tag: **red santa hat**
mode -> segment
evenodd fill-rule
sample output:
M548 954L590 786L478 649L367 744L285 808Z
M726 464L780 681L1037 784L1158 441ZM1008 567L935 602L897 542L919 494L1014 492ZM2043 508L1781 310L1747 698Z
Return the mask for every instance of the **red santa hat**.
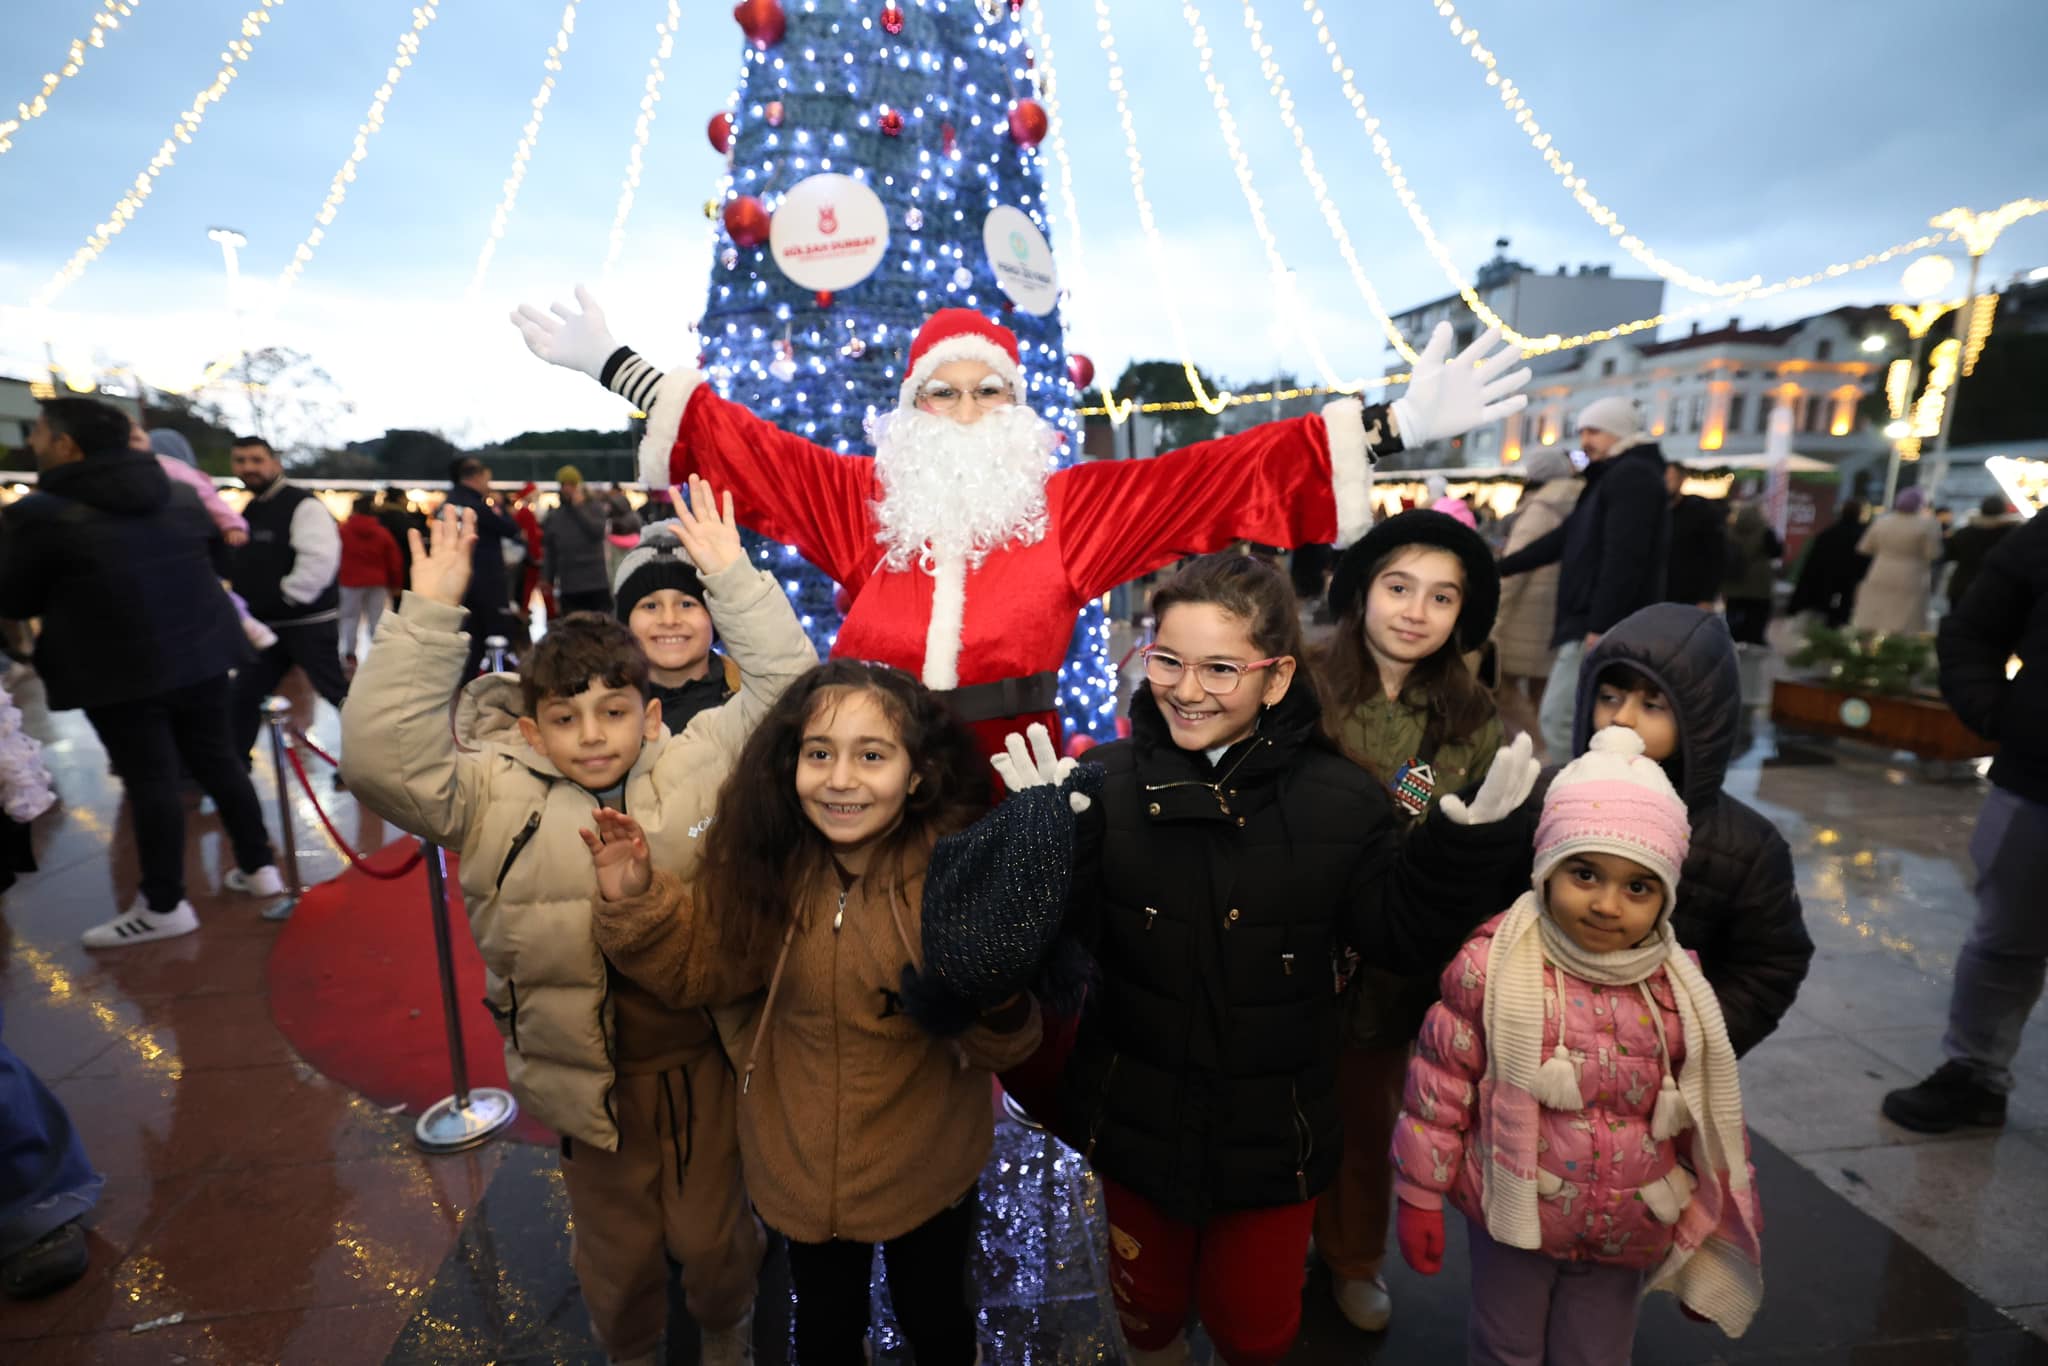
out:
M1017 339L1012 332L968 308L945 308L934 313L919 330L911 348L908 367L900 391L899 406L906 410L914 407L918 390L929 380L936 369L951 362L965 360L980 361L1010 384L1020 398L1024 392Z

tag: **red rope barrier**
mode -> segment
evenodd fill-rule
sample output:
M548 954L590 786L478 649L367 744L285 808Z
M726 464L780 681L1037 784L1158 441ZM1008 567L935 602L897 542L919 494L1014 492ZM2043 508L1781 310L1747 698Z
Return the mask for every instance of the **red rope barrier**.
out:
M293 727L291 732L296 744L304 747L330 766L339 769L338 759L326 752L301 729Z
M347 843L320 804L294 747L286 747L285 753L320 821L333 841L356 868L365 875L377 880L396 880L404 877L420 864L424 856L424 846L416 846L410 859L394 870L383 871L369 867L362 856Z

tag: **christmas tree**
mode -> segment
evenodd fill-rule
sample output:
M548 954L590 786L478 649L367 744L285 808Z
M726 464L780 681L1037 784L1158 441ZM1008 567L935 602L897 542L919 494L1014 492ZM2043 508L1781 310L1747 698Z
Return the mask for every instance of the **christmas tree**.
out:
M721 226L703 320L701 365L722 394L790 432L852 457L869 455L868 421L895 408L911 340L928 314L951 305L974 309L1016 333L1029 402L1062 432L1061 463L1079 458L1080 434L1050 261L1038 145L1047 119L1034 94L1024 34L1010 0L802 0L785 8L774 0L746 0L733 11L748 39L744 75L731 107L710 122L711 141L729 153L731 167L711 210ZM1070 734L1107 734L1113 727L1114 692L1106 665L1107 623L1099 603L1082 614L1061 680L1061 710ZM754 538L749 550L779 574L821 651L829 649L838 632L837 586L788 547Z

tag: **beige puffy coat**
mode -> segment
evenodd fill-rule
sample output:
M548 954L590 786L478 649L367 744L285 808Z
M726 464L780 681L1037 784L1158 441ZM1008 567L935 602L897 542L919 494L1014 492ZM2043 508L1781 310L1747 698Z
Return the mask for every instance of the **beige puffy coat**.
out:
M1555 626L1560 567L1555 564L1503 580L1500 606L1493 637L1499 650L1501 672L1508 675L1547 678L1556 655L1551 643ZM1576 504L1584 486L1577 477L1548 480L1519 504L1503 553L1515 553L1560 526Z
M1865 531L1857 546L1858 553L1872 557L1870 566L1857 591L1851 625L1854 630L1891 634L1928 632L1928 614L1934 566L1941 556L1943 545L1940 524L1931 516L1896 511L1879 516Z
M458 853L467 916L486 967L486 997L505 1037L509 1083L527 1111L562 1134L614 1151L619 1140L609 1101L615 1073L616 1017L609 972L591 929L596 876L579 832L590 827L597 799L526 744L516 725L523 708L515 675L481 677L464 690L452 733L447 707L467 655L462 611L407 592L397 613L385 615L343 710L343 773L357 800L400 828ZM679 738L664 732L644 747L625 780L623 807L645 830L657 868L691 874L717 794L748 734L788 685L817 662L815 652L775 579L742 560L704 578L707 606L742 680L736 697L696 717ZM678 1030L701 1030L701 1046L715 1043L708 1021L697 1013L676 1017Z

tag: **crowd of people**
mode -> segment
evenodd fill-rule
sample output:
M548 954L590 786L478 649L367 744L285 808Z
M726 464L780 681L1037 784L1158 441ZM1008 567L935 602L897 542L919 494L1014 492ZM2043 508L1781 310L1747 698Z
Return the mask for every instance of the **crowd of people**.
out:
M1441 328L1393 404L1346 400L1179 454L1047 472L1050 428L1024 403L1015 337L965 309L935 313L911 347L899 401L870 462L826 452L617 344L590 300L514 318L541 358L582 370L650 414L642 478L670 489L670 519L644 528L564 469L562 505L544 522L493 497L488 467L465 457L435 518L363 498L343 527L255 441L234 450L250 499L239 534L130 444L125 417L83 399L48 402L36 436L41 488L8 511L0 544L0 615L42 618L37 660L53 707L85 707L136 805L145 900L88 944L140 944L197 927L182 891L181 761L215 799L237 850L230 886L260 894L277 881L246 767L255 704L296 664L342 714L341 773L363 807L454 851L514 1094L558 1135L577 1277L599 1344L614 1363L660 1360L673 1258L707 1363L750 1361L755 1287L770 1234L788 1244L797 1361L833 1366L865 1360L876 1248L901 1334L929 1366L982 1361L965 1265L991 1142L990 1085L1085 1158L1101 1180L1119 1332L1136 1366L1186 1362L1191 1312L1230 1366L1280 1362L1296 1339L1311 1243L1346 1318L1368 1333L1391 1322L1387 1240L1423 1275L1443 1267L1447 1205L1468 1224L1472 1361L1626 1363L1646 1290L1738 1336L1762 1303L1760 1210L1744 1134L1738 1062L1790 1008L1812 957L1785 838L1722 786L1743 716L1734 626L1768 596L1772 538L1736 521L1719 577L1667 583L1666 563L1706 530L1628 404L1604 399L1579 416L1588 469L1539 460L1505 559L1450 508L1371 518L1374 460L1518 411L1525 375L1491 333L1458 358ZM1988 1124L2048 953L2021 910L2044 800L2018 692L1979 664L2019 629L2038 635L2042 565L2033 528L1991 548L1955 624L1955 688L2010 743L1975 963L1984 998L1957 1016L1952 1063L1906 1111ZM1049 684L1081 606L1121 581L1178 564L1156 594L1125 739L1061 751ZM742 552L741 523L791 543L843 585L848 614L832 659L820 664L779 583ZM1241 542L1340 545L1327 591L1331 641L1306 643L1294 584ZM24 1247L47 1284L78 1218L88 1166ZM513 635L536 593L552 597L547 629L508 672L478 671L487 634ZM1501 651L1497 690L1473 671L1490 639ZM37 1141L72 1151L59 1109Z

